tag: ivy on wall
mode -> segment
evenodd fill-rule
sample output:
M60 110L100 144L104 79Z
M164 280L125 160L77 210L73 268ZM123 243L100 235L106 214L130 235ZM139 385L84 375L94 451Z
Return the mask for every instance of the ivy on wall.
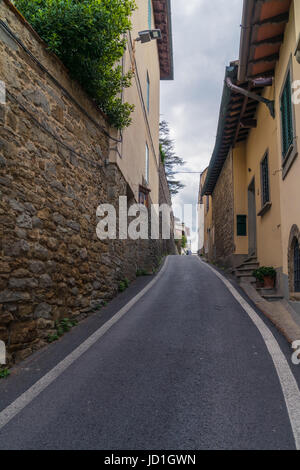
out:
M120 94L123 88L131 86L132 71L123 75L120 61L123 56L126 45L126 34L131 28L131 15L136 7L135 0L15 0L14 4L46 43L50 51L54 52L62 61L68 69L72 78L78 81L88 94L108 117L110 124L119 129L129 126L131 122L131 114L134 108L130 103L122 102Z

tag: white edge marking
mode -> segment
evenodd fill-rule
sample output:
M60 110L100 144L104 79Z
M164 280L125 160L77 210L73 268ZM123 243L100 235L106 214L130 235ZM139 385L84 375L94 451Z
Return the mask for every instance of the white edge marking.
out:
M278 343L270 330L255 311L226 278L211 266L207 264L204 264L198 257L198 260L214 272L217 277L222 281L234 297L246 312L253 322L259 331L264 341L273 361L281 386L286 404L289 417L294 437L297 450L300 450L300 394L297 382L284 355L281 350Z
M68 355L51 370L21 395L13 402L0 412L0 430L8 423L53 382L70 366L83 354L92 346L115 324L148 292L160 278L164 273L167 267L168 261L168 257L167 257L163 266L159 272L151 282L134 297L109 320L101 327L97 330L72 352Z

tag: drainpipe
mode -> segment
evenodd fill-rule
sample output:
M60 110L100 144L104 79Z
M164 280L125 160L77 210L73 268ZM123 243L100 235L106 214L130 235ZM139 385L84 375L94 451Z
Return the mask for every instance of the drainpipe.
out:
M250 91L239 87L238 86L233 84L231 79L228 76L226 79L226 84L230 90L231 90L236 93L241 94L256 101L261 102L267 105L268 108L272 117L275 118L275 102L265 98Z
M240 47L239 58L238 81L242 83L246 81L247 77L248 58L249 52L249 46L251 37L252 29L252 18L256 0L244 0L243 9L242 21L241 28L242 28L241 32Z

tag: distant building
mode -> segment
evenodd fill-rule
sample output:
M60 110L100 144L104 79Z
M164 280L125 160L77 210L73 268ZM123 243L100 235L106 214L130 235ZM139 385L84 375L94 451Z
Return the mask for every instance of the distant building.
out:
M185 252L187 250L191 250L192 252L192 242L190 239L191 232L189 227L186 226L185 223L180 221L181 220L175 217L174 228L175 238L177 241L177 246L179 253ZM182 238L185 237L186 239L186 245L183 249L182 247Z

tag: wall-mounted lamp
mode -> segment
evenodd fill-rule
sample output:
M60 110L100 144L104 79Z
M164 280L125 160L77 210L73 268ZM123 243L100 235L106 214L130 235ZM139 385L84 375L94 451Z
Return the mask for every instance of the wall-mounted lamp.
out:
M299 36L296 49L295 52L295 56L298 63L300 64L300 34Z
M142 43L146 43L151 41L152 40L156 40L161 39L162 35L161 34L161 30L159 29L155 29L151 30L147 30L141 31L137 34L140 36L136 39L136 41L140 41Z

